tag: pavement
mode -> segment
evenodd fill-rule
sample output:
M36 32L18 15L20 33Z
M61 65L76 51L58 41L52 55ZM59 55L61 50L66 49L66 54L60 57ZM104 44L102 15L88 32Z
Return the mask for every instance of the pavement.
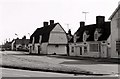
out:
M48 57L53 57L67 59L80 60L85 60L92 61L100 63L107 63L116 64L120 64L119 60L120 62L120 58L98 58L90 57L76 56L64 56L60 55L62 56L58 55L48 55Z
M120 75L120 71L119 68L120 70L120 65L118 61L118 59L103 59L104 60L97 58L83 57L74 57L62 56L58 56L52 55L47 57L62 59L66 59L70 60L68 61L63 60L65 61L59 64L63 64L67 66L77 67L78 68L85 69L92 72L99 74L109 74L116 75ZM117 60L117 62L115 61Z

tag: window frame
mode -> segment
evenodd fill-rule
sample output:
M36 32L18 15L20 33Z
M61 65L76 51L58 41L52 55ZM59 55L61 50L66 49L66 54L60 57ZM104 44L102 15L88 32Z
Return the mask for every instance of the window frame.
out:
M71 52L74 53L74 47L72 45L71 50Z
M88 47L86 46L84 46L84 53L87 53L88 51Z
M99 44L91 43L93 44L89 44L89 51L92 52L99 52L99 46L100 48ZM96 47L96 49L92 49L95 48ZM92 46L91 47L91 45L92 45Z

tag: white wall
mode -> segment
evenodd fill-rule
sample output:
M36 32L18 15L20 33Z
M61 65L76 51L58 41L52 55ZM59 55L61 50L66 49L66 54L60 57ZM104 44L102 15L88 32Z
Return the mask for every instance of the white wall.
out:
M118 38L120 41L120 8L118 11Z
M74 43L69 43L69 55L72 56L76 56L76 54L74 50L75 50L75 46ZM72 50L72 46L73 48L73 53Z
M31 49L30 50L30 46L32 46L32 50L31 53L34 54L38 54L38 49L39 43L36 43L34 46L34 51L33 48L32 44L29 44L29 53Z
M118 56L118 54L116 50L116 42L118 39L118 31L119 33L118 28L118 11L112 19L111 22L111 58L117 58ZM119 27L120 27L120 26L119 25ZM119 30L120 30L120 29L119 28Z
M108 43L106 41L105 43L101 42L101 48L100 57L106 58L110 55L107 54L109 54L108 49Z
M52 44L67 44L68 40L67 42L67 37L65 32L58 23L52 31L51 31L49 39L49 43Z
M31 52L33 54L38 54L38 46L40 46L40 44L38 43L36 43L33 51L33 46L30 50L30 46L32 46L32 44L29 44L29 52ZM47 54L47 47L48 43L42 43L41 45L41 49L40 54Z
M66 45L58 45L56 48L56 45L48 45L47 50L49 55L50 54L54 54L52 53L61 54L67 54L67 50Z
M42 49L41 54L47 54L47 49L48 43L42 43L41 46L41 51Z
M101 44L101 42L87 42L85 45L82 41L82 43L75 43L77 44L71 43L69 45L69 55L72 56L78 56L91 57L101 57L99 56L103 57L107 57L107 44ZM100 51L96 52L90 51L90 44L98 44L102 45L100 46L102 51L98 50ZM87 49L87 52L84 52L84 48L86 45ZM80 55L80 47L82 47L82 55ZM74 47L74 52L72 52L72 47Z
M13 41L11 45L11 49L14 50L14 45L15 41Z

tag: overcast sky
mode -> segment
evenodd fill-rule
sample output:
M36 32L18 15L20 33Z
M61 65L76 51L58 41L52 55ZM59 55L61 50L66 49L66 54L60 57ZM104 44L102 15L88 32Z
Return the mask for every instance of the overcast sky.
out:
M0 43L1 45L4 41L5 40L10 38L10 40L15 39L17 36L15 36L15 32L17 35L18 33L18 37L21 38L25 35L29 38L29 34L28 33L32 34L36 29L43 26L43 21L55 20L55 22L59 22L65 30L65 31L69 31L68 30L67 24L69 24L69 28L72 30L72 34L78 29L80 25L79 24L80 21L84 21L85 19L85 14L81 13L84 12L88 12L86 17L86 25L96 23L96 16L101 15L101 16L105 16L105 20L108 21L108 19L116 8L117 8L119 0L0 0Z

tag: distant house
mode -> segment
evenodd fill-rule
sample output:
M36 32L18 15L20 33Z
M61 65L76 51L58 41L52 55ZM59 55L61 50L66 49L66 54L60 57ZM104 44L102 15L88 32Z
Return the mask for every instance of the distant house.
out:
M4 48L6 50L11 50L11 46L12 42L5 41L7 42L3 45L2 44L2 48Z
M48 25L48 22L43 22L43 27L39 28L38 27L32 35L31 34L30 41L30 48L29 52L33 54L67 54L67 46L68 42L66 33L65 31L59 23L54 23L54 20L50 20L50 25Z
M109 57L108 46L109 43L107 41L110 35L110 22L105 22L105 17L103 16L97 16L96 19L96 24L86 25L85 26L85 22L80 22L80 28L75 32L73 40L74 41L73 43L69 43L69 49L70 47L69 55L72 56L80 56L95 57Z
M18 39L14 39L12 42L11 47L12 50L17 50L24 51L28 51L29 48L28 47L30 39L22 38L23 39L16 38Z
M109 20L111 20L111 57L114 58L118 58L118 55L120 55L120 4L119 4L115 11L113 13L110 17Z

